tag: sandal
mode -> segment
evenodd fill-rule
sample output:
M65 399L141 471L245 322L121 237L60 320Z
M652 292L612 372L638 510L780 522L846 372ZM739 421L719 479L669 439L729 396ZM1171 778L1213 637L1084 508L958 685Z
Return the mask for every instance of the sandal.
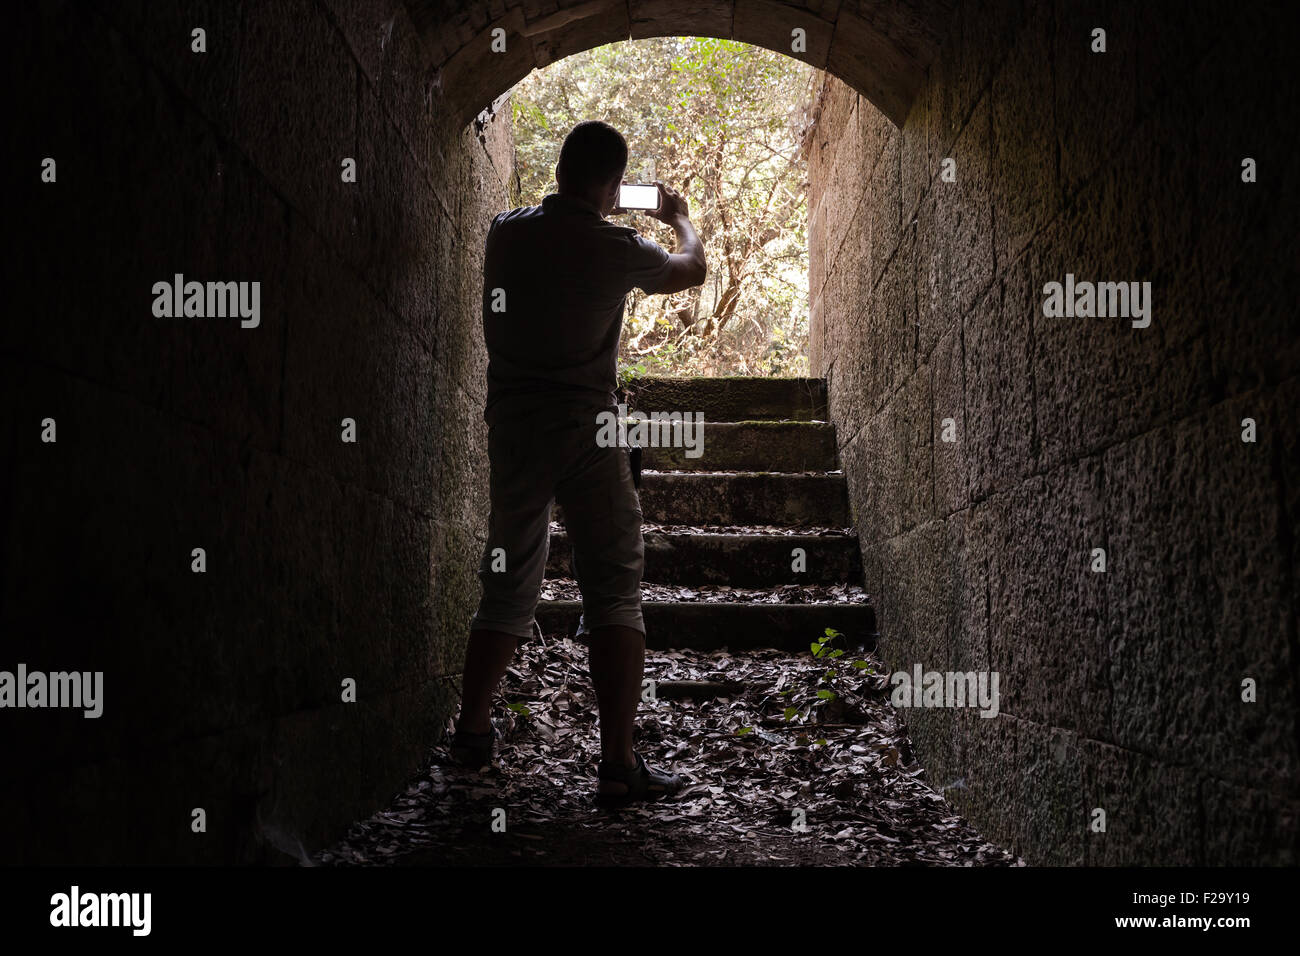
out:
M602 782L621 783L627 788L623 793L601 792L598 784L596 802L599 807L620 807L636 801L650 801L676 793L682 788L683 782L680 776L670 773L657 771L648 766L641 754L633 752L637 763L632 767L620 766L601 761L598 767L598 780Z
M488 732L480 734L469 733L457 729L451 739L449 751L453 761L466 768L478 769L491 764L495 741L499 735L495 727Z

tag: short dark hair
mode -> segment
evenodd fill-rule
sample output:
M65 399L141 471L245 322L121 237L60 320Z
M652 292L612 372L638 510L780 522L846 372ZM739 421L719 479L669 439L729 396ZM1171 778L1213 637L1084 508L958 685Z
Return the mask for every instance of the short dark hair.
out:
M567 135L561 149L556 172L558 185L563 176L562 188L581 191L593 186L607 183L626 169L629 153L626 139L612 126L598 119L579 122Z

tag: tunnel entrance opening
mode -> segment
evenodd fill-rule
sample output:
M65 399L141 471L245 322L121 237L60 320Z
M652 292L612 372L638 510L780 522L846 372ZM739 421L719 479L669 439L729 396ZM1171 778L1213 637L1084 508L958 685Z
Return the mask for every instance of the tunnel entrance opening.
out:
M587 0L578 3L530 2L517 6L495 2L469 3L454 11L433 0L405 0L412 22L423 38L436 73L426 91L454 126L473 124L480 135L508 93L535 70L544 70L569 58L620 41L680 37L728 39L786 57L843 80L878 107L896 127L903 123L954 16L949 0L908 0L907 4L843 3L838 0L711 0L704 4L683 5L675 0ZM682 309L665 328L651 324L624 356L631 371L664 373L647 360L648 350L693 347L701 296L683 297ZM738 286L719 282L733 258L730 251L711 260L715 307L723 325L731 323ZM798 366L776 374L818 374L817 315L808 316L809 346L792 353ZM775 363L785 368L792 356L788 343L774 343ZM643 305L637 289L629 298L628 314L635 323ZM718 366L706 374L733 374L737 369ZM716 319L706 318L705 332L716 332ZM537 199L515 197L522 206ZM742 310L738 323L748 324Z
M684 196L709 267L705 282L679 292L658 295L633 286L626 297L624 332L617 359L623 376L807 375L808 367L807 168L805 146L820 73L798 59L734 41L700 37L661 37L606 45L571 56L533 72L474 121L480 131L508 109L514 159L510 202L530 207L558 189L554 174L562 139L580 121L600 118L624 134L630 151L624 178L628 183L661 181ZM608 221L634 230L669 251L681 251L672 227L647 212L609 214Z

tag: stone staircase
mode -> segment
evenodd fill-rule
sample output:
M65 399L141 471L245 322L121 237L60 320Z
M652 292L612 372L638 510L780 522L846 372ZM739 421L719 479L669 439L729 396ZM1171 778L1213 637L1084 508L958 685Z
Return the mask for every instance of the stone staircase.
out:
M646 560L642 584L648 648L743 649L769 647L801 652L830 626L844 634L850 646L875 647L875 615L863 592L859 543L851 521L844 475L838 468L834 425L827 423L825 380L748 378L684 379L656 378L633 381L620 396L630 412L704 412L703 456L687 458L682 448L644 448L641 493ZM581 607L571 569L569 545L558 506L551 526L550 555L536 620L547 636L574 635ZM794 571L795 549L803 549L807 569Z

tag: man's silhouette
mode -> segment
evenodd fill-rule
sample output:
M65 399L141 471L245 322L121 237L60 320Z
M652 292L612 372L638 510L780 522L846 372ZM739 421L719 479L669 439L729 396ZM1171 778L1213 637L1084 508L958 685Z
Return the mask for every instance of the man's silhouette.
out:
M645 637L639 593L643 566L642 514L626 448L598 446L597 413L616 410L616 358L627 293L636 286L649 294L677 292L703 283L707 272L703 248L689 219L686 200L660 182L661 205L651 215L675 229L678 252L671 254L629 227L605 219L616 209L629 151L622 134L602 121L586 121L575 126L564 141L555 171L558 192L546 195L540 205L509 210L494 217L485 243L483 325L489 360L484 418L489 427L491 517L479 574L484 592L472 625L464 671L461 713L451 747L454 758L476 767L490 761L495 734L490 721L490 701L521 639L530 638L549 547L549 522L553 501L562 506L584 608L578 633L588 635L590 670L598 701L602 758L598 770L598 803L612 805L674 793L681 786L680 777L650 768L633 748L633 726L643 678Z

